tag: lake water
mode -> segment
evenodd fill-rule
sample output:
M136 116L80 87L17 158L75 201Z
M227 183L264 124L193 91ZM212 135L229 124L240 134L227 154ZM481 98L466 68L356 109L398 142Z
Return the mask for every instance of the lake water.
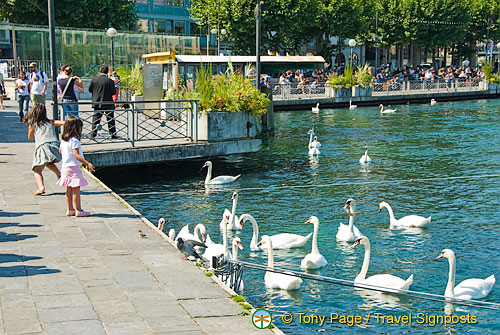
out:
M368 275L388 273L405 278L414 273L412 290L443 295L448 277L448 263L446 259L434 260L445 247L454 250L457 257L456 284L467 278L485 278L493 274L500 280L500 178L487 175L500 173L500 100L482 100L448 103L392 106L398 109L396 114L381 115L376 107L365 107L352 111L345 109L321 110L318 115L307 111L275 113L276 135L260 153L213 158L214 174L243 175L237 182L218 191L205 192L203 181L207 170L198 171L205 161L197 160L121 170L102 170L97 176L154 223L161 217L166 217L165 231L172 227L177 231L186 224L204 223L213 240L221 243L219 224L224 208L231 209L231 193L240 189L237 214L249 213L256 218L262 234L290 233L307 234L312 231L312 225L302 224L313 214L321 221L319 232L319 249L330 264L314 273L353 281L360 270L364 254L364 247L351 248L350 244L336 241L335 235L340 222L347 223L348 217L342 207L348 197L357 201L356 226L370 239L372 251ZM444 303L418 299L376 294L343 286L305 280L298 292L267 290L263 281L264 273L256 270L244 270L245 289L241 292L255 308L266 308L272 312L275 324L286 333L315 334L319 331L346 333L405 333L417 334L438 333L500 333L499 312L484 309L455 305L455 315L475 315L478 323L431 326L417 322L417 313L445 316ZM286 325L279 316L286 312L325 315L329 314L372 316L368 325L350 327L336 322L323 325L301 324L296 320ZM386 210L378 214L378 204L382 201L389 201L397 218L411 214L433 217L426 229L389 229L389 216ZM275 252L275 265L300 270L300 261L310 250L311 242L303 248ZM238 233L246 249L238 253L241 260L262 264L268 262L265 252L250 252L251 226L248 222L244 230ZM307 153L308 131L313 123L322 146L319 160L310 160ZM413 315L412 325L377 324L374 313L389 316ZM366 144L373 161L368 169L362 168L358 162ZM500 302L500 283L497 283L485 301ZM472 175L485 177L445 179ZM270 186L290 186L276 189Z

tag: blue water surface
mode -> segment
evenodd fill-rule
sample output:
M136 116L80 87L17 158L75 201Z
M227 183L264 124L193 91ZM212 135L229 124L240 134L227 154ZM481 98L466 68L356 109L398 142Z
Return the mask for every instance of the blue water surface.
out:
M454 250L457 258L456 284L467 278L485 278L493 274L500 280L500 179L500 100L482 100L447 103L393 106L399 110L394 114L381 115L376 107L361 107L352 111L345 109L322 109L318 115L307 111L281 112L275 114L276 135L268 140L266 145L259 153L213 158L214 174L243 175L235 184L214 190L206 190L203 183L206 170L199 171L204 161L199 160L125 169L119 173L115 170L102 171L98 176L151 221L156 222L160 216L166 219L165 231L173 227L177 231L186 224L204 223L213 240L221 243L219 224L224 208L231 209L231 193L240 189L237 214L249 213L256 218L262 235L284 232L307 234L312 231L312 225L302 224L313 214L321 221L319 232L319 250L329 262L327 266L312 273L351 280L359 273L364 257L363 247L352 248L350 243L337 242L335 236L339 223L348 223L348 217L342 207L349 197L357 201L356 225L371 241L371 260L368 275L387 273L404 278L414 274L412 290L443 295L448 279L448 261L435 259L445 247ZM436 334L451 333L490 334L500 332L499 311L456 305L453 310L454 315L473 315L477 317L477 324L431 325L416 322L416 315L445 315L445 303L370 292L337 285L305 280L299 292L289 292L265 289L262 271L245 269L244 274L245 287L241 293L255 307L272 311L275 324L286 333L301 334L332 333L385 334L389 333ZM284 312L324 315L330 314L372 316L368 324L349 326L335 322L322 325L301 324L296 320L289 324L283 323L280 317ZM433 217L429 227L422 229L389 229L388 211L377 212L380 201L389 201L397 218L411 214ZM300 261L310 250L310 242L303 248L275 252L275 265L300 270ZM238 235L246 248L238 254L241 260L262 264L268 263L265 252L252 252L249 247L252 231L249 223ZM310 159L307 154L308 130L313 125L322 145L319 159ZM389 316L413 315L412 324L393 325L375 322L374 313ZM369 167L362 167L358 161L367 145L373 161ZM484 302L500 302L500 286L498 282ZM475 178L456 178L468 176L483 176Z

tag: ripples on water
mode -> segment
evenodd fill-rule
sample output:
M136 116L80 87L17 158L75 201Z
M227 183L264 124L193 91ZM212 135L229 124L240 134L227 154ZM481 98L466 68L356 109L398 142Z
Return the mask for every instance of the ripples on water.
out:
M309 111L275 113L276 136L269 141L269 146L258 153L214 158L214 175L243 175L234 185L221 187L216 191L206 191L203 182L207 170L199 171L204 161L176 162L162 165L100 172L99 177L154 223L160 217L166 217L165 229L173 227L177 231L186 224L204 223L213 239L220 242L219 224L224 208L231 209L231 194L234 189L267 188L263 190L240 191L237 214L250 213L256 218L262 235L289 232L306 235L313 226L301 224L313 214L320 218L319 248L330 264L316 272L323 275L353 280L360 270L364 254L362 246L354 249L349 244L336 241L335 236L339 222L348 223L348 219L342 207L346 199L352 197L357 201L356 226L371 240L372 252L368 274L389 273L404 278L414 273L413 290L443 295L448 277L448 262L434 260L443 248L452 248L457 256L457 283L469 277L485 278L493 273L499 281L500 182L498 177L423 181L418 178L496 174L500 172L500 103L497 99L427 105L398 106L399 112L382 116L375 107L361 107L353 111L341 109L323 110L317 115ZM435 315L444 315L444 303L386 295L335 285L305 280L299 292L268 291L263 284L264 273L247 269L244 274L245 289L242 293L256 308L268 308L277 316L284 312L328 315L334 313L365 316L376 311L389 316L423 312ZM478 324L428 327L420 324L394 326L371 324L362 328L333 324L323 325L327 331L371 333L474 333L499 333L498 312L456 305L455 314L477 314ZM410 214L433 216L429 227L424 229L389 229L389 216L385 209L378 215L378 203L383 200L390 203L397 218ZM310 250L310 242L304 248L275 252L275 264L299 269L300 261ZM246 249L238 254L242 260L263 264L267 262L266 253L249 251L252 230L249 223L239 235ZM313 123L319 139L323 145L319 159L310 159L307 154L308 131ZM314 333L321 327L313 325L285 324L276 316L273 322L287 333ZM361 167L358 161L366 144L373 162L369 167ZM484 301L500 302L499 282ZM312 185L306 188L268 188L282 185ZM131 192L183 192L139 195L125 195ZM392 180L406 180L398 183L377 183Z

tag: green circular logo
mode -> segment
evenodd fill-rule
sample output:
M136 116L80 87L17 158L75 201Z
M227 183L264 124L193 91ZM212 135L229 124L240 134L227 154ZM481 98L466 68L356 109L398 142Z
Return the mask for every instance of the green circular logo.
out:
M271 325L272 321L272 316L269 311L268 311L264 309L260 309L256 311L255 311L252 316L252 322L255 327L259 329L263 329L267 328Z

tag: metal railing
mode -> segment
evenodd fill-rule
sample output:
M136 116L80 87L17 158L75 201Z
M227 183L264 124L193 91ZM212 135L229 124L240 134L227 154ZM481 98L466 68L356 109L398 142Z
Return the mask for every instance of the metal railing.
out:
M308 83L304 84L294 83L282 84L276 83L274 84L270 84L270 89L271 87L273 97L273 101L280 100L290 100L309 99L320 98L325 97L325 83L311 84Z
M194 143L198 140L197 123L198 117L197 100L174 100L172 101L119 101L115 103L103 103L81 102L76 103L70 102L60 102L59 116L63 121L69 114L76 115L83 121L82 144L95 144L129 142L134 146L137 141L168 140L189 140ZM78 106L78 112L72 112L67 109Z
M478 91L487 90L486 80L460 79L448 80L440 79L438 80L417 80L398 82L400 81L394 82L388 81L383 83L373 84L372 91L372 96L389 95L414 94L430 93L459 92Z

